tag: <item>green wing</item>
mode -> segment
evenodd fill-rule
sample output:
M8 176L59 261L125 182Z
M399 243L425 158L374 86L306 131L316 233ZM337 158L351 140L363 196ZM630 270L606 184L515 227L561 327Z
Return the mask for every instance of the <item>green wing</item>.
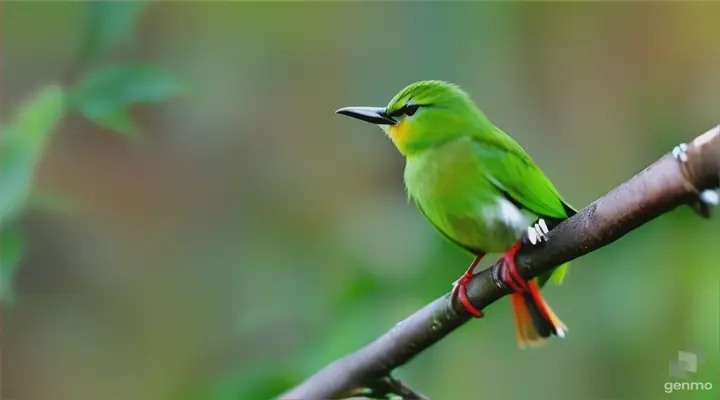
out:
M500 190L508 195L515 202L536 215L550 218L565 219L575 211L562 197L555 187L521 147L511 137L498 130L496 134L489 137L485 135L476 138L478 155L485 161L483 168L489 180Z
M565 201L555 187L517 142L500 130L494 128L475 136L478 154L486 161L483 167L488 179L500 190L508 195L510 199L529 211L539 216L560 219L566 219L577 211ZM543 287L551 278L559 285L566 275L569 264L567 263L537 277L539 286Z

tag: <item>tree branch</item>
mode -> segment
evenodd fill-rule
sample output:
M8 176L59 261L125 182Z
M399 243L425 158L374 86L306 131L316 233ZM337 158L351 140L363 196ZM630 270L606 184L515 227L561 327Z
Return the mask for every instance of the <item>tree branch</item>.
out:
M546 242L538 245L523 245L517 253L516 262L519 273L527 280L544 272L609 244L641 225L680 205L690 204L700 211L707 210L707 205L699 206L699 193L720 187L720 125L697 138L685 148L686 161L682 162L672 155L668 154L550 231ZM365 347L332 363L298 386L281 395L280 399L323 399L343 397L367 382L385 378L392 371L432 345L469 320L470 316L458 302L451 302L448 293L423 308ZM480 310L511 292L498 277L503 263L499 263L477 274L468 285L468 298Z

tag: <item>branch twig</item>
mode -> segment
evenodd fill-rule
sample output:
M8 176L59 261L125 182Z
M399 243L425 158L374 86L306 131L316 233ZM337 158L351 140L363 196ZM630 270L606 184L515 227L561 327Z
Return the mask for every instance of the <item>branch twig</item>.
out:
M388 399L399 396L403 399L414 400L429 400L429 398L411 388L401 380L389 375L374 380L355 391L353 395L365 398L380 399Z
M682 204L698 205L700 192L720 187L720 125L697 138L686 147L686 162L681 162L669 153L549 232L547 241L541 245L524 246L517 252L516 263L519 273L527 280L557 266L608 245L641 225ZM280 396L281 399L323 399L343 397L363 383L388 376L392 371L432 345L469 320L470 316L458 302L450 302L447 293L398 324L388 332L365 347L332 363L301 384ZM498 277L502 262L477 274L468 285L468 298L480 310L511 292Z

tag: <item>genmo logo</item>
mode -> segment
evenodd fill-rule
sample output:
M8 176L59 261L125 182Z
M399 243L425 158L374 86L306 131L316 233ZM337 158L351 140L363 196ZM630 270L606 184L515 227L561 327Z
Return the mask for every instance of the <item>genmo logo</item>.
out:
M713 386L711 382L665 382L664 387L665 393L671 393L675 391L681 391L712 390Z
M678 351L677 355L677 359L671 360L669 364L669 376L686 380L698 371L698 364L702 362L702 357L698 352ZM677 391L708 391L713 389L713 384L709 382L675 381L669 381L664 383L664 389L665 393L671 393Z

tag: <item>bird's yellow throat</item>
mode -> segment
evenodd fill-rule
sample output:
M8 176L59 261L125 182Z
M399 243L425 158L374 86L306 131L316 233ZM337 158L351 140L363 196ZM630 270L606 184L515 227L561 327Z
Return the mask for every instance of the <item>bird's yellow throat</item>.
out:
M388 126L388 133L391 138L401 153L405 153L406 146L408 137L408 128L405 122L405 120L401 120L400 122L394 125Z

